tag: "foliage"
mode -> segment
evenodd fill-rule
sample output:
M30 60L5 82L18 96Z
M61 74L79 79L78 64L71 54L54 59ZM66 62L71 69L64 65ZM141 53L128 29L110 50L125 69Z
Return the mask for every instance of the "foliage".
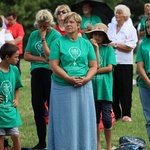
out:
M25 41L25 46L29 35L34 29L34 27L33 25L35 20L35 16L38 10L43 9L50 9L52 13L53 14L56 7L61 4L68 4L70 7L72 3L78 2L82 0L57 0L53 1L49 0L40 0L32 1L32 2L29 0L1 0L0 3L0 14L6 16L7 12L12 11L16 11L16 12L18 16L18 22L20 22L24 27L26 33L24 41ZM142 14L143 14L143 7L144 3L149 2L148 0L121 0L103 0L107 5L114 10L114 7L119 3L123 3L130 7L132 14L133 21L135 22L139 21L139 20L138 16ZM103 1L102 0L98 0L101 1Z

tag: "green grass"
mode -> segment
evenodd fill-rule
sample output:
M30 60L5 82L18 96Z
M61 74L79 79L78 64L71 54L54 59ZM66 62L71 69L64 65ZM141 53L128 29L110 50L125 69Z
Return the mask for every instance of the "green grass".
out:
M21 60L22 79L24 86L20 91L20 97L19 110L22 118L23 124L24 125L19 128L20 132L20 136L22 145L22 147L31 147L36 146L34 145L38 143L36 134L35 125L33 117L33 113L31 105L30 83L30 74L29 72L30 66L29 62L25 62L24 60ZM115 123L115 124L112 131L112 145L117 147L120 144L118 143L119 137L126 135L129 136L136 136L142 138L146 141L147 145L147 149L150 149L150 147L148 141L147 135L145 127L145 119L143 115L143 114L139 97L138 88L139 87L134 86L133 91L132 113L132 122L122 122L121 120L116 122ZM103 131L102 131L101 135L102 147L105 147L105 141Z

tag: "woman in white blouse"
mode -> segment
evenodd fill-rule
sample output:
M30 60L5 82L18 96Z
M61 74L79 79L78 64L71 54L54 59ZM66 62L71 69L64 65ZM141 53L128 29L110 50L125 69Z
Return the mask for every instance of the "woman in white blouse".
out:
M4 43L8 43L6 42L10 43L15 44L14 41L14 39L10 31L6 29L2 28L3 24L3 21L1 17L0 18L0 48Z
M113 46L116 54L116 59L117 65L114 69L114 78L113 99L113 108L115 115L116 120L122 118L123 121L131 121L131 116L132 96L132 90L133 70L133 51L136 46L137 42L137 34L136 30L132 24L131 25L127 23L127 21L131 15L130 10L126 5L117 5L114 12L115 14L116 23L114 24L110 24L108 31L108 35L111 41L113 42L109 45ZM121 109L120 107L121 104Z

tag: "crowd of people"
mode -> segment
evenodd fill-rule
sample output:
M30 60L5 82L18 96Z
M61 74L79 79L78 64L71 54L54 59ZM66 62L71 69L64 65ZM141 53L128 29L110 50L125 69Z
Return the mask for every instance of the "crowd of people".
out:
M31 78L31 102L33 110L38 142L31 148L34 150L38 149L59 150L102 150L99 125L101 119L104 126L104 132L107 150L112 150L112 145L111 141L112 133L112 120L111 113L114 112L116 122L121 119L124 122L132 122L132 111L131 113L132 103L133 59L133 52L136 47L138 49L136 58L137 68L139 75L139 93L141 102L146 120L146 127L149 140L150 140L150 114L149 110L150 88L150 49L149 51L150 43L150 4L148 3L144 6L146 17L141 20L141 24L138 33L132 22L130 9L126 5L120 4L115 7L114 12L114 16L108 25L104 24L102 18L92 13L93 6L86 1L82 6L83 16L71 11L67 4L59 5L55 10L54 15L47 9L42 9L37 12L34 24L35 30L31 32L25 47L23 49L23 40L25 33L23 25L17 22L17 14L13 11L8 13L6 17L0 15L0 93L0 150L4 150L4 140L7 135L11 136L14 150L21 150L21 146L18 127L22 125L21 118L17 108L19 99L19 88L23 86L21 79L20 55L24 54L24 59L31 64L30 70ZM47 124L45 120L45 111L46 113L45 102L49 108L49 114L48 133L47 130ZM142 42L138 44L138 40L143 37ZM48 139L46 142L47 132L48 134ZM54 18L57 20L55 25Z

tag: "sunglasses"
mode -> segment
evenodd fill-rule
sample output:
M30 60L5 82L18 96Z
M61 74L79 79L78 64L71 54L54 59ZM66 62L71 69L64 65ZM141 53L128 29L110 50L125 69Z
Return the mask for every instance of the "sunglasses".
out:
M68 12L65 10L61 10L63 11L59 11L58 10L57 15L60 15L62 12L62 14L66 14Z

